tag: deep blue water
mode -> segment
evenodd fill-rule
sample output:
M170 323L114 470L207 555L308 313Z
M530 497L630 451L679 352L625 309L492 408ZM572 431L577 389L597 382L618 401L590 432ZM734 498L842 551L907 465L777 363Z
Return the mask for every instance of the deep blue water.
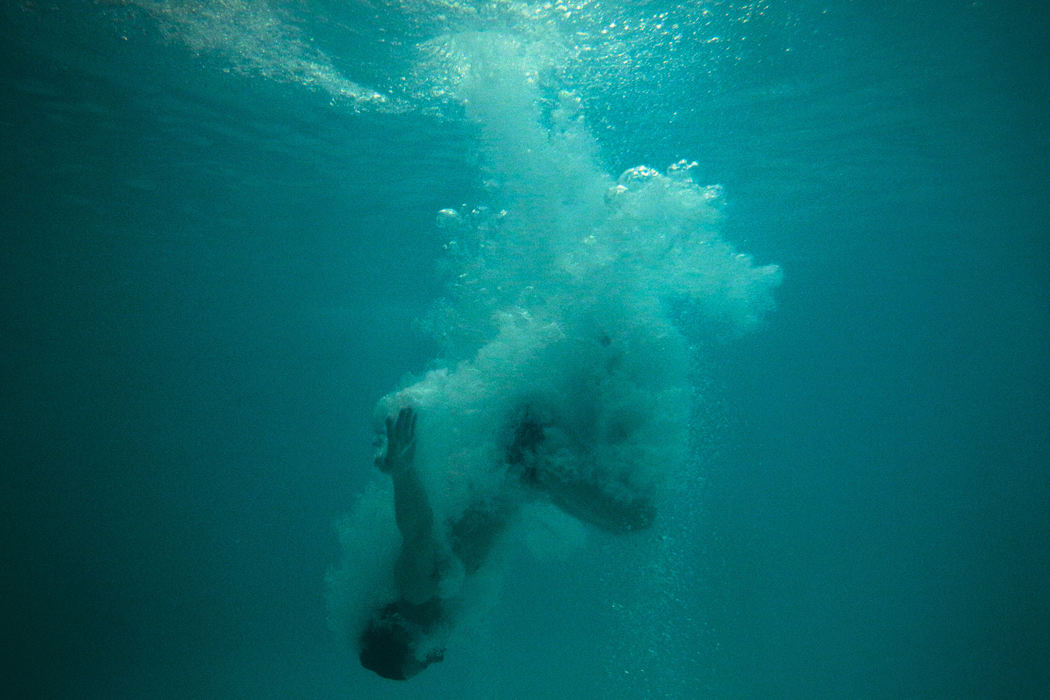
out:
M618 31L588 34L558 80L579 96L606 172L695 158L697 181L726 190L724 237L760 262L782 266L776 309L756 331L729 343L701 342L696 448L702 471L667 535L667 605L623 612L615 586L656 569L599 571L619 558L616 541L594 538L572 567L516 560L491 618L491 655L449 661L404 686L381 683L325 627L324 575L339 557L334 524L370 480L373 403L440 351L414 323L443 292L435 213L485 196L478 128L454 101L432 95L442 76L419 75L413 47L444 33L482 27L522 33L521 6L357 3L7 3L0 12L0 154L2 158L2 461L4 680L24 698L346 697L1044 697L1050 693L1050 410L1050 84L1050 14L1035 3L713 3L588 5L558 26L560 36L617 23ZM667 632L654 658L619 634ZM349 80L398 102L397 108L346 97ZM663 11L679 29L650 29Z

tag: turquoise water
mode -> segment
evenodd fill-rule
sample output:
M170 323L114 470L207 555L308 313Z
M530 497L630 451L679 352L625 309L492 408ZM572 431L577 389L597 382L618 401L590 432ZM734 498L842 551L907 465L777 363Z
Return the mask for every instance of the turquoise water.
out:
M9 684L15 697L591 698L1042 697L1049 693L1050 453L1048 410L1050 158L1047 12L1025 3L743 3L147 2L6 4L1 11L0 133L4 255L0 258L4 549L3 602ZM580 260L576 230L598 231L632 254L570 291L632 301L686 289L696 302L670 319L689 347L685 376L689 391L686 469L670 469L655 531L627 540L554 519L511 542L485 613L437 664L406 684L376 679L330 629L325 577L344 557L335 526L380 478L371 463L374 404L455 352L467 357L493 337L477 310L495 296L460 296L459 323L430 313L462 266L447 248L478 229L450 230L444 209L466 212L484 203L510 212L483 269L515 289L540 271L546 300L569 289L544 261ZM643 244L689 219L675 198L619 219L576 205L636 165L668 170L678 160L697 161L687 180L718 212L696 230L751 257L742 268L715 264L690 282L690 267ZM771 265L783 272L768 309L757 290L728 294L747 269ZM643 331L667 320L642 304L629 315ZM576 134L544 152L535 134ZM528 311L575 308L565 302L514 306ZM455 348L424 330L457 331Z

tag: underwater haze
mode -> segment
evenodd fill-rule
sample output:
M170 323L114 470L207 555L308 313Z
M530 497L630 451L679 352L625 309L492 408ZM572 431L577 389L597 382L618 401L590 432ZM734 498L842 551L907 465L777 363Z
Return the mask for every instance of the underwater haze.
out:
M1050 9L1029 1L776 1L139 0L12 2L0 4L0 296L2 590L5 696L21 698L1035 698L1050 696L1050 48ZM418 407L422 472L437 513L452 518L493 476L483 468L514 410L542 410L566 472L588 463L653 497L655 520L640 531L613 535L541 502L529 503L478 581L458 584L472 607L446 641L444 659L406 682L382 679L359 665L355 636L368 609L391 590L390 564L399 544L388 477L374 466L375 428L396 406Z

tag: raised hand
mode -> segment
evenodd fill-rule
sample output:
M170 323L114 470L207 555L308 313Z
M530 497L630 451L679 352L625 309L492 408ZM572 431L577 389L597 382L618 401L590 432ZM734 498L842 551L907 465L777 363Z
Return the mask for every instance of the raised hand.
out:
M410 407L403 407L395 418L388 416L385 420L387 439L386 453L378 463L379 468L384 472L389 473L399 472L412 465L416 448L415 427L418 414Z

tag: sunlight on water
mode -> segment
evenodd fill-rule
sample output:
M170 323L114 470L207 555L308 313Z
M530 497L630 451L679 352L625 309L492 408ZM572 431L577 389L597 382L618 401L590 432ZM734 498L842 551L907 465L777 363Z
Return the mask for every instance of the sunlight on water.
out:
M245 0L158 2L151 0L127 0L126 4L138 7L150 15L168 40L182 44L194 53L213 55L229 63L226 69L284 83L292 83L320 91L329 96L335 104L348 105L355 110L390 112L405 109L397 101L344 75L325 52L314 47L311 38L303 32L290 14L265 2Z
M241 0L201 1L113 0L112 5L134 8L148 15L166 39L200 55L218 58L227 70L318 91L330 98L333 105L357 112L417 112L455 116L458 100L445 82L457 79L453 72L433 71L434 42L445 47L448 37L476 32L502 33L543 47L547 63L577 90L590 92L598 88L609 94L637 94L650 82L646 75L657 69L665 86L681 83L705 90L716 89L721 71L733 69L746 55L765 25L791 26L798 21L782 9L777 13L767 2L680 3L667 5L590 0L582 2L459 2L448 0L414 0L390 4L359 0L327 5L323 8ZM342 38L328 42L318 41L319 28ZM378 60L385 64L366 70L365 66Z

